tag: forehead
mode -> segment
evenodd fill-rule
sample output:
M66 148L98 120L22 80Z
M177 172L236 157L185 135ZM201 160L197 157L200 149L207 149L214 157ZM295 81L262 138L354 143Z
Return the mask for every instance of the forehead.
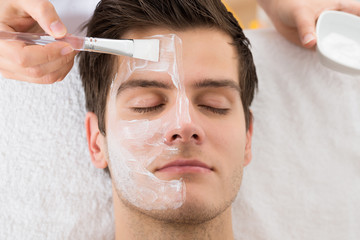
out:
M157 35L176 34L181 40L182 44L181 49L181 65L183 77L185 84L191 82L204 79L229 79L238 82L239 71L238 66L239 58L235 47L230 36L217 29L203 28L196 28L183 31L174 31L161 28L152 28L154 29L140 30L133 30L124 35L123 38L127 38L134 39ZM119 57L119 63L121 63L123 57Z

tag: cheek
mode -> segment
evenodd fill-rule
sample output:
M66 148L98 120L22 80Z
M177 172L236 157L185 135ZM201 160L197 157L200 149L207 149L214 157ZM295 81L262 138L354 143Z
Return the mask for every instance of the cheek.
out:
M245 133L238 127L240 126L232 125L233 126L228 125L221 128L216 128L222 130L218 131L212 131L214 132L218 132L213 138L215 139L214 142L223 149L224 149L224 153L244 153L245 145Z
M210 148L216 150L223 161L228 163L230 162L239 163L243 161L245 152L246 137L246 133L245 120L241 117L237 117L230 121L225 121L219 122L215 125L207 129L207 137L210 143Z

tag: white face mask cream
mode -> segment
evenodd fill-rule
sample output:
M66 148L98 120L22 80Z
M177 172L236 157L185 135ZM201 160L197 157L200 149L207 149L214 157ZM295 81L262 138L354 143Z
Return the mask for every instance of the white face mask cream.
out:
M323 48L323 52L328 56L333 59L335 59L341 63L355 68L360 68L360 45L356 41L345 36L334 32L326 36L323 40L322 44Z
M186 95L184 86L181 53L181 40L175 35L171 34L163 36L155 36L151 38L160 40L160 57L159 62L154 62L124 57L120 64L118 73L111 86L107 112L107 140L109 156L109 166L114 186L119 196L139 208L147 210L162 210L179 208L185 202L186 196L185 182L181 179L165 180L158 179L148 168L155 161L165 162L176 156L179 152L178 148L166 142L165 134L170 129L180 128L180 122L191 122L189 111L189 100ZM176 89L176 103L164 113L153 119L146 119L139 117L130 118L122 116L118 98L120 90L128 87L136 80L148 78L155 79L159 75L166 78L165 84L170 85L170 89ZM138 101L147 101L144 99Z

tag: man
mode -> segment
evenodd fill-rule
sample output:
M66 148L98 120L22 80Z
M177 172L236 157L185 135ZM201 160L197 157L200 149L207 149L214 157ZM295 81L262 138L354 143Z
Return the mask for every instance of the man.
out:
M161 35L160 39L162 51L159 64L100 54L80 53L80 71L85 92L88 113L85 120L89 150L93 164L99 168L109 167L112 179L116 230L116 239L233 239L231 216L231 205L236 196L241 184L243 169L251 160L251 141L253 129L252 116L249 108L257 85L257 77L248 41L236 21L219 0L176 1L168 0L105 0L98 5L92 18L88 24L88 34L94 37L135 39ZM164 46L166 35L181 39L172 51ZM148 165L139 163L151 159ZM178 188L173 188L174 182Z

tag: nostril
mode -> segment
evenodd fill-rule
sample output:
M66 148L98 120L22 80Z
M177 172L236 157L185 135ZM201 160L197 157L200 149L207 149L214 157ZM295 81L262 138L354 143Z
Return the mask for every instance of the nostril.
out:
M176 140L177 138L181 138L179 134L174 134L172 137L172 141Z
M201 134L195 133L191 133L191 134L186 132L183 132L179 133L173 133L169 139L167 140L170 142L175 142L179 141L184 143L189 141L193 141L200 142L202 137L201 138Z

